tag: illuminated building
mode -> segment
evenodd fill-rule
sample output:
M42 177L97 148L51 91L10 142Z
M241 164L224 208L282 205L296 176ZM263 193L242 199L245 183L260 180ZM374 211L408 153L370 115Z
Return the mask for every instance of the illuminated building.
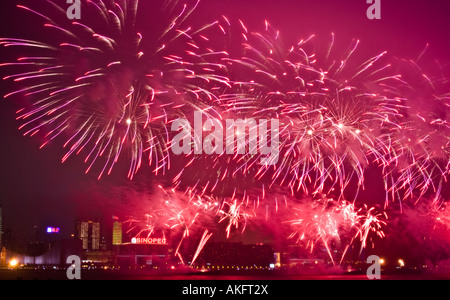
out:
M133 231L127 230L127 225L119 221L117 217L113 217L112 231L113 259L113 265L122 269L155 269L159 270L164 269L169 269L175 265L178 260L173 255L173 245L170 245L169 236L159 232L155 233L151 236L141 235Z
M101 226L99 221L87 220L78 220L76 225L76 229L75 238L81 240L82 244L82 249L89 251L95 251L100 250L101 236Z
M49 234L55 234L60 233L60 228L58 227L47 227L46 229L46 233Z
M122 242L122 223L117 220L114 220L113 224L112 235L112 244L115 245L120 245Z
M59 227L47 226L45 226L40 230L44 232L43 237L44 241L47 245L51 245L58 241L60 241L62 238L62 229Z

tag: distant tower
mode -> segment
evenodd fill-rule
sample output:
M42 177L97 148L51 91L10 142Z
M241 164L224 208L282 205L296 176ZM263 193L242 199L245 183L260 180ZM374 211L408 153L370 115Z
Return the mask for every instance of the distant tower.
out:
M78 220L76 226L76 233L75 238L82 240L82 250L100 250L101 234L101 227L99 221L89 220Z
M112 244L114 245L118 245L122 244L122 222L119 221L117 217L113 217L114 222L113 220L112 237Z

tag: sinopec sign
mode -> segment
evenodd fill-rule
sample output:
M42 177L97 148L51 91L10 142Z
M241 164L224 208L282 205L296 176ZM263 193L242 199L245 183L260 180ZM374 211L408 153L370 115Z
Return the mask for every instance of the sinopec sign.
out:
M167 241L166 238L148 238L134 237L131 239L131 243L134 244L140 244L157 245L167 245Z

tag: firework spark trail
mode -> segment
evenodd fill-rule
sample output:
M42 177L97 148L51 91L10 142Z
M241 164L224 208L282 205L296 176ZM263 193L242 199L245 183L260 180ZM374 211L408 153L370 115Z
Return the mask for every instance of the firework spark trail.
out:
M222 205L222 209L219 210L217 214L220 218L219 223L223 222L224 220L228 220L228 224L226 228L227 238L229 238L231 230L233 226L238 229L242 218L243 219L243 223L241 231L242 233L245 231L248 220L252 215L248 214L245 210L245 204L242 200L239 204L237 199L229 201L224 201ZM223 208L227 205L228 209Z
M198 257L202 251L207 242L211 237L214 234L208 232L208 229L206 229L203 234L193 258L192 259L191 266L193 265Z
M360 253L361 255L362 250L366 248L369 235L373 231L378 237L383 238L385 237L384 231L382 230L383 226L387 225L387 223L381 219L383 216L383 219L387 219L387 214L385 213L376 214L372 214L374 208L370 208L365 214L363 218L364 222L361 224L357 234L355 238L359 235L361 244Z

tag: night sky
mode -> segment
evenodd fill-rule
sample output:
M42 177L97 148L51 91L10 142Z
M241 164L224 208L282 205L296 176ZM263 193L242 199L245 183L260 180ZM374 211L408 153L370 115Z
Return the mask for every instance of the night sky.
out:
M192 17L199 24L216 19L222 15L236 19L242 18L251 28L262 28L266 19L275 27L279 28L286 40L294 42L313 34L328 37L333 31L337 39L350 43L353 38L360 39L362 50L375 54L387 50L394 56L406 58L416 58L429 42L430 46L428 54L443 62L450 62L450 2L446 0L381 0L382 7L381 20L368 20L366 16L368 5L365 0L244 0L203 0ZM127 189L136 183L130 183L118 167L111 176L98 181L96 174L84 175L85 167L80 157L72 158L64 164L60 164L64 152L57 142L39 151L39 141L20 135L14 112L21 107L18 99L12 98L0 101L0 202L3 207L4 227L11 227L16 236L26 239L30 236L34 225L49 225L62 227L65 236L73 232L75 217L86 215L101 215L106 218L115 213L114 209L121 200L121 196L115 188L123 186ZM0 12L0 36L5 37L22 37L33 38L42 27L39 20L15 9L16 0L3 0ZM146 13L146 9L152 9L153 0L143 0L139 18ZM138 183L148 179L147 184L152 184L145 173L150 171L142 167L136 179ZM0 84L2 95L11 89L2 81ZM0 62L8 61L0 50ZM138 26L145 26L142 20ZM4 73L0 68L2 78Z

